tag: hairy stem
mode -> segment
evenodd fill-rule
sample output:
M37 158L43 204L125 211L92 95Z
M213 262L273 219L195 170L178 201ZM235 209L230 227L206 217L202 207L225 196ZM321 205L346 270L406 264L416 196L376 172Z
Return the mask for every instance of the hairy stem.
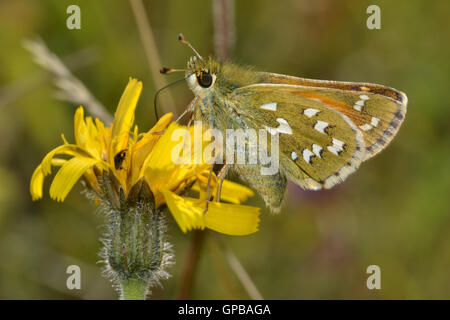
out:
M145 281L137 279L131 279L129 280L124 280L120 282L121 290L121 295L120 299L123 300L145 300L146 296L147 296L148 290L149 285L147 281Z

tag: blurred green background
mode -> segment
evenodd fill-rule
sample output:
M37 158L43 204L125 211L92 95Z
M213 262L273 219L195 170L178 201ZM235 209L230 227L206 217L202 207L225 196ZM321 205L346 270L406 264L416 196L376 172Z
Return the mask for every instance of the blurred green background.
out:
M261 70L319 79L373 82L394 87L408 94L409 102L406 119L398 135L384 152L366 163L344 183L329 191L306 192L290 184L287 204L280 215L272 215L263 208L260 231L252 236L237 238L221 236L236 254L266 299L450 299L450 106L449 102L450 48L449 1L306 1L296 0L282 1L260 0L255 1L235 1L236 44L231 57L241 63L254 65ZM97 254L103 219L80 193L82 187L78 184L63 204L50 201L46 179L44 200L33 203L28 191L31 174L46 153L61 142L60 132L73 141L73 116L76 105L57 100L50 76L36 65L22 45L23 39L41 37L59 57L77 57L77 53L84 52L83 61L73 72L112 113L129 78L133 75L144 82L144 91L138 106L136 121L143 130L154 125L153 97L157 88L152 78L129 1L1 0L0 8L0 299L114 299L118 297L107 280L101 277ZM182 31L201 54L206 55L214 51L211 1L144 1L163 65L183 68L191 52L176 41L177 34ZM203 246L191 297L197 299L249 298L230 270L217 246L210 238ZM183 234L168 215L171 236L176 255L176 265L171 269L173 277L153 292L154 299L174 299L180 287L180 279L192 234ZM82 289L70 291L66 287L66 266L78 264L82 271ZM66 29L66 7L74 3L81 7L82 30ZM366 9L372 3L381 7L381 30L368 30ZM366 268L373 264L381 266L381 290L368 290ZM184 83L170 90L180 112L192 97ZM181 78L179 74L167 76L169 81ZM259 198L250 203L263 206Z

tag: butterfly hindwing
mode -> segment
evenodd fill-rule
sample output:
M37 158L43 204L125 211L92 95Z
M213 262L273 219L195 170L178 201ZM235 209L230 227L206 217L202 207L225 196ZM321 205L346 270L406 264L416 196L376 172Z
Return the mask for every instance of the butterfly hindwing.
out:
M262 175L259 166L253 165L247 165L235 165L233 170L261 196L272 212L277 213L280 211L285 196L285 192L287 185L287 180L285 175L279 171L272 175Z
M297 94L307 98L319 101L345 115L360 129L363 135L366 149L366 159L370 158L386 147L398 131L406 113L407 98L404 93L388 87L374 84L316 80L300 78L270 73L258 73L263 85L290 87Z
M329 188L343 180L358 167L364 157L365 148L362 133L347 116L342 114L320 102L303 96L288 86L282 88L269 85L251 85L234 91L232 97L233 104L237 106L240 116L251 127L257 129L265 129L272 134L279 133L280 159L280 166L289 179L307 189ZM250 108L238 108L250 104L256 107Z

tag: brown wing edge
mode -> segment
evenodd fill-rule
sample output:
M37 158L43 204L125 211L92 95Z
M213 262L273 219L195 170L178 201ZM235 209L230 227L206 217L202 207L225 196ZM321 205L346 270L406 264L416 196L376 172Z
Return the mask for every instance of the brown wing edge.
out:
M308 87L323 88L336 89L360 92L366 92L386 96L406 106L408 101L407 96L402 92L390 87L382 85L370 83L358 82L335 81L329 80L322 80L303 78L279 74L274 73L258 72L261 82L271 84L281 84L300 85Z
M407 104L397 103L398 107L397 111L394 115L394 117L386 129L380 137L376 141L376 142L369 146L366 146L366 154L364 160L368 160L377 154L385 148L392 140L399 130L401 125L405 119L407 108ZM406 95L402 93L407 101Z

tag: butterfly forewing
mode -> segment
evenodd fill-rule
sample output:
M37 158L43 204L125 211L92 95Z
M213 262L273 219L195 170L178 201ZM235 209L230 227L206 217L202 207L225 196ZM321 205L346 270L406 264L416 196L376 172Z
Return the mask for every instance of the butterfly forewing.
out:
M318 101L304 97L288 87L284 88L274 88L270 86L251 85L237 90L233 93L235 105L246 105L250 103L259 110L249 109L240 110L242 118L254 128L265 129L272 134L279 134L280 144L280 164L288 178L306 189L312 189L329 188L341 181L358 167L363 158L365 149L362 134L349 118Z
M358 83L331 81L314 80L269 73L259 73L263 86L268 85L273 86L290 87L292 91L301 96L321 102L326 105L347 116L361 131L363 135L366 148L366 160L379 152L390 142L397 132L406 114L407 98L405 94L394 89L380 85L365 83Z

